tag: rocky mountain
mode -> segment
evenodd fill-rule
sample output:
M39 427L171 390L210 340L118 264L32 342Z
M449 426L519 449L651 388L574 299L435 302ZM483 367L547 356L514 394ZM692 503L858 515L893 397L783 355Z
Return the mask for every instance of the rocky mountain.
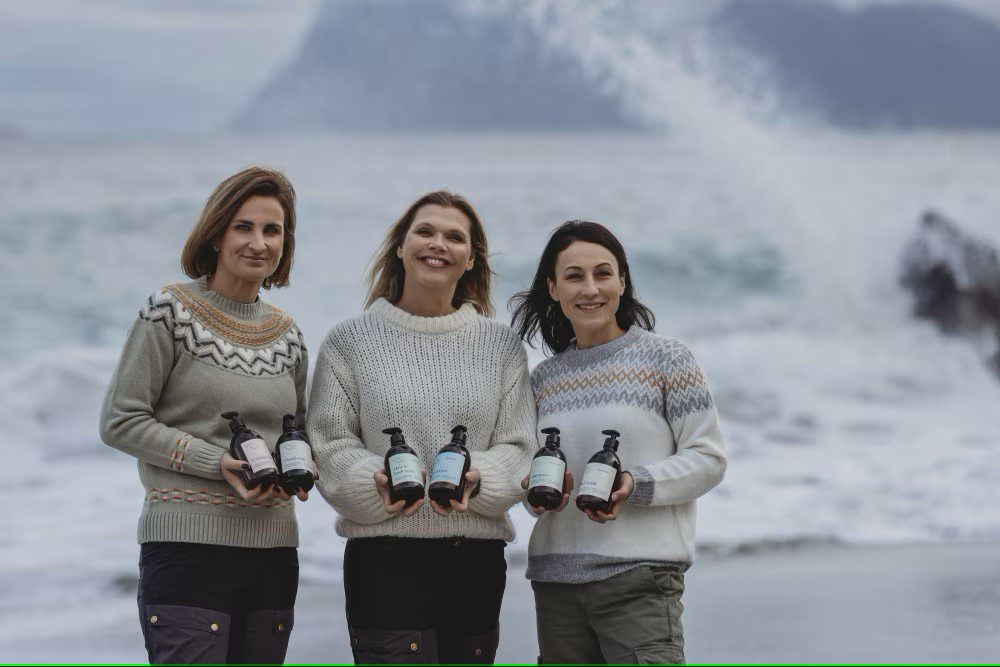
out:
M517 3L464 0L339 0L322 3L315 23L292 62L269 81L233 122L238 129L263 131L325 128L359 130L584 129L637 127L622 99L588 76L579 59L555 48L516 11ZM852 128L1000 128L1000 28L987 18L940 3L904 2L849 9L820 0L728 0L705 24L712 33L763 62L782 99L835 125ZM648 25L639 26L657 44L665 33L684 38L654 23L663 13L650 10ZM642 5L622 5L611 18L643 23Z

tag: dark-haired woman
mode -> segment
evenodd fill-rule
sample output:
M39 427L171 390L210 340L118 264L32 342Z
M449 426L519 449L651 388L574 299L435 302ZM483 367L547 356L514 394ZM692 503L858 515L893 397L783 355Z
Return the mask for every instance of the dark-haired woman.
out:
M530 540L528 574L535 592L540 656L544 663L679 663L684 662L681 595L694 550L695 500L721 482L727 464L717 414L705 377L685 344L653 335L653 313L636 300L624 248L612 233L597 223L571 220L556 229L545 248L531 288L513 297L515 329L529 342L539 331L547 347L557 354L537 365L531 376L541 427L558 426L567 460L566 490L561 506L554 511L532 508L539 515ZM574 480L583 480L589 457L602 448L605 428L619 431L622 472L610 495L610 511L566 509Z
M338 512L337 533L348 539L344 557L346 612L354 658L358 662L492 663L497 648L499 613L506 580L505 546L515 535L506 510L524 496L516 481L527 467L534 450L535 415L523 344L508 327L491 319L490 271L485 230L473 206L461 195L438 190L416 200L389 230L369 274L368 309L361 315L335 326L320 348L310 399L308 427L320 472L319 491ZM398 426L425 470L431 470L438 450L449 441L452 428L465 425L471 461L462 498L445 507L421 498L408 505L391 499L383 461L391 442L382 430Z
M281 491L246 488L238 476L244 465L229 455L230 429L220 413L235 409L272 449L287 413L304 420L307 359L300 331L290 316L259 299L258 290L288 285L293 258L295 226L295 192L283 173L253 166L222 181L209 198L182 251L182 268L193 281L164 286L148 298L129 332L102 407L101 436L107 444L136 458L145 496L138 532L140 546L139 614L150 663L281 663L286 653L298 583L297 527L292 500Z

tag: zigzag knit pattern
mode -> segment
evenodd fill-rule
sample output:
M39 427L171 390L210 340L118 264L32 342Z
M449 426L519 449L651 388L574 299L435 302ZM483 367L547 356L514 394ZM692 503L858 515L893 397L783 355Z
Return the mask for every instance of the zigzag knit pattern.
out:
M259 323L250 324L231 317L198 295L180 285L168 285L152 294L138 314L142 319L163 324L172 335L190 353L196 357L235 372L257 377L278 375L297 365L304 349L302 334L289 316L271 305L272 312ZM245 345L238 345L229 341L237 341Z
M599 405L630 405L654 412L671 422L690 414L710 409L714 405L707 381L686 345L675 339L664 339L634 327L619 339L608 344L612 349L591 348L601 356L584 365L577 363L577 357L592 350L573 350L541 362L531 376L540 418L555 413L584 410Z

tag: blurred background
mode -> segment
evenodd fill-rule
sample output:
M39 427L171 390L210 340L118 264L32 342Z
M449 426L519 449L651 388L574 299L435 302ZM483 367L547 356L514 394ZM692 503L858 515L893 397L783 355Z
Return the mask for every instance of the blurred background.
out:
M507 322L506 299L528 285L548 233L566 218L596 219L615 231L630 254L638 294L657 314L657 333L687 341L710 378L731 452L726 482L699 502L699 549L707 560L809 548L993 544L1000 541L1000 356L1000 264L1000 4L989 0L724 0L587 2L583 0L236 0L45 1L0 4L0 259L6 275L0 331L0 423L11 437L0 530L0 655L10 659L143 660L134 609L135 525L143 498L132 460L100 443L96 426L100 401L128 327L147 295L180 279L179 251L209 192L224 177L253 162L286 170L299 192L299 231L292 287L263 295L296 317L313 351L331 326L362 308L364 271L386 229L418 194L445 186L469 196L485 220L496 270L498 318ZM301 510L303 587L338 584L343 541L332 532L333 512L315 495ZM959 609L1000 609L1000 572L990 571ZM531 519L517 509L518 541L507 550L512 566L523 566ZM326 623L342 626L339 609L330 608ZM515 567L508 587L525 585ZM1000 632L995 621L974 630Z

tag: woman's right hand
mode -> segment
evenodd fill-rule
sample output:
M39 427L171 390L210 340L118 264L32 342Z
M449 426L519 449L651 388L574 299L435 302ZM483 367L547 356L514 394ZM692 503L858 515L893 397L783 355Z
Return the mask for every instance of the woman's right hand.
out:
M249 489L244 485L240 474L241 470L250 471L249 464L234 459L229 452L225 452L220 462L220 472L224 480L228 482L244 501L263 501L274 495L274 490L272 486L263 492L260 485L253 489Z
M400 513L404 516L410 516L416 513L424 503L425 499L421 498L408 507L405 507L405 500L401 499L395 503L391 502L388 477L383 470L377 470L374 474L374 479L377 490L384 504L386 511L390 514L394 515ZM426 485L426 471L423 472L425 487Z
M571 492L574 487L574 480L571 473L567 469L564 473L564 478L562 499L559 505L552 511L561 512L567 506ZM541 516L546 510L544 507L531 505L531 507L535 514ZM525 476L521 481L521 488L527 491L529 482L529 476Z

